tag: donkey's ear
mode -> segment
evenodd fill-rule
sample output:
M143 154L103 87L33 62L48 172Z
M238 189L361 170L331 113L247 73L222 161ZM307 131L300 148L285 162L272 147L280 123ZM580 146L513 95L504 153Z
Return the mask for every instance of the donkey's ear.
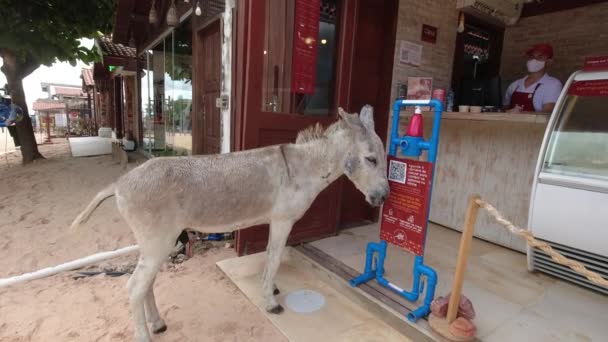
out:
M370 105L365 105L361 110L360 115L360 119L366 129L370 132L374 132L374 111L372 106Z
M348 113L341 107L338 108L338 113L339 115L342 119L348 126L352 126L356 124L355 119L356 121L357 116L356 114L352 114Z
M342 107L338 107L338 113L341 118L346 121L348 121L349 118L348 117L349 114L347 112L346 113Z

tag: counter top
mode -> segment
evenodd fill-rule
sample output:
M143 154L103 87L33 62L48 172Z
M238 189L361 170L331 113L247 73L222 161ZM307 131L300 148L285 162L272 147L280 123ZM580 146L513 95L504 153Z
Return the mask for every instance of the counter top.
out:
M551 114L519 113L491 112L476 113L466 112L442 112L442 120L461 120L484 121L523 122L524 123L547 124ZM411 116L413 112L402 112L400 116L406 118ZM423 116L433 117L434 112L424 112Z

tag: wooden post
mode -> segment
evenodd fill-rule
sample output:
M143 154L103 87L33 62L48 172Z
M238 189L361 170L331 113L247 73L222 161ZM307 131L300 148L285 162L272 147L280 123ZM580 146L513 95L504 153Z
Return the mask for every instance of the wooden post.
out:
M47 124L47 138L46 142L49 143L51 143L50 123L50 112L48 111L46 112Z
M470 252L473 234L474 232L479 206L476 202L477 199L481 199L479 195L472 195L469 200L468 208L466 213L463 231L461 238L457 262L454 277L450 299L449 300L447 316L447 323L450 324L456 319L462 291L462 287L467 263Z

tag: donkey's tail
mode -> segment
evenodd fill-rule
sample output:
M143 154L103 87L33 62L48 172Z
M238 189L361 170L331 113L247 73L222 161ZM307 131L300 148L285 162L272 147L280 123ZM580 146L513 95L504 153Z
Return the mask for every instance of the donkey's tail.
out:
M106 199L110 197L115 196L115 184L113 183L98 193L84 211L80 213L78 217L74 220L71 226L71 229L77 229L81 224L86 222L89 218L95 209Z

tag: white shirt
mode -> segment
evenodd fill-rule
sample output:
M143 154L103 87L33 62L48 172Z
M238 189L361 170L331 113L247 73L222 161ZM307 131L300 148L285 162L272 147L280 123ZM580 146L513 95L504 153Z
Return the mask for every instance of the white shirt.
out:
M547 103L556 103L563 86L560 80L545 73L541 79L526 88L524 82L527 76L517 80L510 84L506 91L503 104L510 105L512 95L515 91L527 93L533 93L538 83L541 83L536 92L533 99L534 110L538 112L542 110L543 105Z

